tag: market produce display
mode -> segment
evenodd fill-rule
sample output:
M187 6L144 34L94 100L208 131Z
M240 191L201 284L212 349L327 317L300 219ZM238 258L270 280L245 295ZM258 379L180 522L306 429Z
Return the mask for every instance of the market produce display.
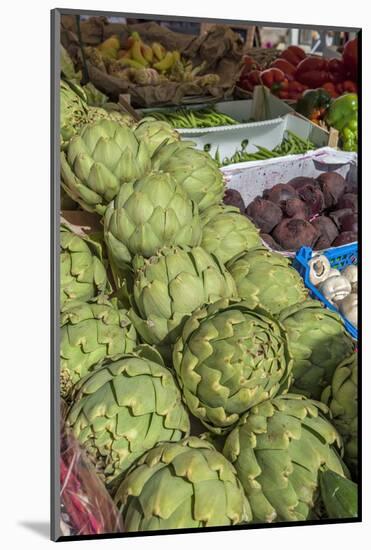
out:
M69 438L81 453L115 513L118 529L126 532L166 530L357 517L358 480L358 354L355 340L347 333L342 315L357 325L358 274L356 265L337 272L327 261L322 250L358 240L358 197L354 181L334 171L324 171L316 178L303 176L303 167L288 181L271 182L264 170L264 161L288 155L301 155L317 146L288 130L273 151L260 145L251 153L248 138L228 159L181 138L180 128L232 126L240 123L212 107L154 110L142 118L128 106L129 115L113 107L108 96L82 80L82 72L62 50L60 129L62 223L60 230L60 375L62 439ZM280 97L294 97L302 114L319 124L323 120L339 131L342 148L355 151L357 144L357 97L347 81L355 80L354 44L347 45L339 62L308 55L292 46L270 58L262 56L262 71L255 59L247 59L239 82L249 88L262 83ZM123 45L123 36L115 35L82 49L88 63L111 77L126 78L141 87L157 82L214 81L202 64L194 66L176 50L151 41L145 42L135 30ZM229 181L230 170L251 170L250 166L219 170L222 166L259 160L264 185L249 188L249 205ZM315 249L310 280L339 311L332 311L311 297L291 258L303 245ZM74 485L81 479L64 454L62 462L64 483L70 467ZM70 499L72 520L76 521L76 499ZM287 159L296 167L302 156Z
M345 178L336 172L326 172L315 178L300 176L294 178L287 183L279 183L265 190L262 196L257 196L245 209L246 214L264 234L263 238L270 247L276 250L297 251L303 246L308 246L316 250L321 250L334 246L338 246L357 241L358 229L358 198L356 192L348 193ZM242 197L237 196L238 206L242 209L243 202Z

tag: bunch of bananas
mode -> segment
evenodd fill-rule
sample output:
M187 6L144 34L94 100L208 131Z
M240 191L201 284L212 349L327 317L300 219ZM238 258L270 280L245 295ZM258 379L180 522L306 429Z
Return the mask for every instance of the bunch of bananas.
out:
M107 39L96 48L102 55L103 61L115 61L123 68L127 67L139 69L146 68L152 68L161 73L169 71L175 62L180 60L180 52L177 50L167 52L166 48L156 41L150 46L143 42L138 32L133 32L126 42L126 48L122 49L119 38L116 34ZM107 64L112 66L112 63Z
M206 63L204 62L194 67L192 61L182 58L179 50L168 51L164 46L157 42L153 42L150 46L143 42L138 32L133 32L122 46L118 35L113 35L96 47L85 47L85 54L90 63L102 71L117 78L127 80L135 84L143 86L148 85L154 85L164 82L173 81L181 83L186 82L191 82L203 88L218 85L220 80L218 74L204 74Z

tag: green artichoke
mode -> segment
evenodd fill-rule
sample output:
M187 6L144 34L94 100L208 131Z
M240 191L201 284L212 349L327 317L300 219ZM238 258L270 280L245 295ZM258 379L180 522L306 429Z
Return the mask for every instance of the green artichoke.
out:
M61 43L59 46L60 52L60 67L62 76L78 83L81 81L82 75L82 71L76 71L72 60L67 50L66 50Z
M279 319L287 331L290 349L293 356L293 375L294 379L293 390L318 400L325 386L331 383L332 377L336 367L342 360L351 356L354 350L354 343L346 331L342 319L338 314L323 307L321 303L315 300L309 299L304 302L286 308L279 314Z
M62 397L68 396L74 384L78 382L81 378L107 358L114 359L134 350L136 343L136 332L130 320L127 316L125 310L116 309L109 301L105 303L95 304L82 303L66 310L61 317L60 350L61 392Z
M301 395L287 394L259 404L242 417L238 425L227 437L223 452L235 467L252 509L253 520L259 522L302 521L310 518L311 512L316 505L319 494L319 471L325 466L339 474L346 476L336 448L340 445L340 439L335 429L323 416L328 410L323 404L312 401Z
M358 452L358 388L357 365L357 353L354 353L338 365L334 372L331 383L323 392L321 397L321 401L327 404L332 414L333 423L343 438L344 444L344 459L347 464L353 473L357 474Z
M86 302L102 294L107 291L109 287L105 268L101 260L98 256L93 242L86 238L84 239L71 232L66 228L62 226L60 234L60 306L62 311L78 302Z
M236 256L242 253L253 249L261 245L261 241L258 231L254 225L247 217L243 216L237 208L231 206L215 205L204 211L201 216L201 220L203 227L203 235L201 245L209 252L216 255L223 263L226 263Z
M87 117L88 107L85 101L72 89L68 83L61 79L60 86L60 139L62 148L66 148L69 141L76 133L78 128L82 125L86 123Z
M178 142L180 138L179 134L171 125L164 121L160 121L153 119L147 119L145 118L140 121L135 130L135 135L139 141L145 141L149 150L151 157L162 143L167 143Z
M96 88L92 82L89 82L83 86L83 89L86 97L86 101L89 106L97 107L101 107L106 104L108 100L108 96Z
M167 358L176 339L180 334L183 324L193 311L204 304L214 302L220 299L237 296L235 285L231 276L220 262L200 247L184 248L163 248L159 253L147 260L136 258L134 264L136 271L134 282L133 296L135 308L130 314L133 321L139 333L144 341L159 346L163 356Z
M238 294L243 299L252 300L258 305L260 305L269 311L274 315L278 314L284 308L304 301L307 297L308 293L302 279L296 270L292 268L288 259L280 254L270 251L264 247L260 247L250 251L230 262L227 266L236 283Z
M168 172L175 178L177 182L183 186L188 195L198 206L200 213L210 206L221 202L224 194L224 185L223 176L215 162L208 153L198 150L193 147L194 143L185 141L162 145L153 157L154 165L159 169Z
M124 519L125 531L129 532L184 528L199 528L213 526L235 525L248 522L251 518L251 509L233 467L210 443L195 437L190 437L178 443L170 442L161 443L141 457L131 469L118 489L114 499Z
M108 203L114 199L123 183L141 177L150 170L150 156L145 143L139 143L131 129L112 120L100 120L94 123L86 125L79 134L70 139L66 152L61 151L61 172L62 184L66 192L87 211L103 214Z
M356 483L328 469L324 468L319 474L321 498L328 518L343 518L358 517L358 487Z
M185 402L194 416L198 417L209 430L219 433L226 431L232 427L243 413L255 405L280 393L287 391L291 380L292 359L289 353L285 332L280 323L267 312L259 308L252 310L247 302L224 299L196 311L185 323L182 334L174 346L173 363Z
M104 120L108 120L113 121L125 127L132 125L132 119L130 116L123 113L119 111L109 111L102 107L96 106L92 106L88 108L87 116L87 120L86 124L92 124L98 121Z
M107 208L104 221L105 238L111 259L117 267L124 269L131 261L133 256L137 254L147 257L151 257L160 249L165 246L184 245L194 246L199 244L201 239L201 226L197 207L169 174L161 172L154 172L145 177L122 186L116 198Z
M186 411L181 402L181 396L170 371L160 364L134 354L128 354L117 361L103 365L86 376L75 386L74 402L67 415L67 425L71 428L74 435L89 454L98 471L107 484L117 479L134 461L160 441L178 441L189 434L189 419Z

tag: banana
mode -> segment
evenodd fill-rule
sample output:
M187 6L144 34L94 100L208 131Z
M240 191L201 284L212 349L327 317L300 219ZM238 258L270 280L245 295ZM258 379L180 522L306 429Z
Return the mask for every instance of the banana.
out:
M98 46L98 49L103 52L109 50L114 50L118 51L120 48L120 40L118 36L117 35L113 35L107 39L102 43Z
M156 70L161 71L165 71L169 69L170 69L174 62L174 57L173 52L167 52L164 58L160 61L154 64L153 66Z
M117 59L117 50L113 48L108 48L106 49L101 51L102 57L104 59Z
M149 63L148 62L143 56L141 50L141 41L137 39L136 39L133 44L130 51L131 51L131 55L132 59L139 63L144 67L148 67Z
M122 49L120 50L119 50L117 55L117 59L126 58L130 57L129 56L129 52L126 50Z
M166 49L160 44L156 42L155 41L152 45L152 49L154 53L154 55L157 59L158 61L162 61L164 58L166 54Z
M154 56L152 48L146 44L142 42L141 45L141 50L142 54L146 61L150 64L153 62L153 56Z
M177 50L175 50L171 53L173 53L174 61L174 62L179 61L180 61L181 56L179 51Z
M144 67L142 64L137 61L136 60L124 57L125 58L121 58L118 62L120 66L125 67L129 67L137 69L143 69Z

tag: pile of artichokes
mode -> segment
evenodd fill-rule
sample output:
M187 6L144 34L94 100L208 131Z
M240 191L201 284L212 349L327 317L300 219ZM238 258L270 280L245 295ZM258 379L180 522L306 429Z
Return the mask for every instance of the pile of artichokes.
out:
M303 282L286 258L264 247L257 230L236 208L222 205L225 187L222 174L209 154L197 150L192 142L182 142L175 130L162 121L146 119L135 126L131 121L109 117L88 119L88 105L66 85L62 85L61 132L61 186L76 208L95 214L102 230L88 235L67 224L61 226L60 247L60 360L61 396L68 406L63 422L85 450L122 513L126 532L246 524L253 522L285 522L337 516L323 504L332 500L323 488L357 476L357 352L339 317L308 297ZM331 483L319 482L327 472L332 472ZM343 504L339 515L355 514Z

